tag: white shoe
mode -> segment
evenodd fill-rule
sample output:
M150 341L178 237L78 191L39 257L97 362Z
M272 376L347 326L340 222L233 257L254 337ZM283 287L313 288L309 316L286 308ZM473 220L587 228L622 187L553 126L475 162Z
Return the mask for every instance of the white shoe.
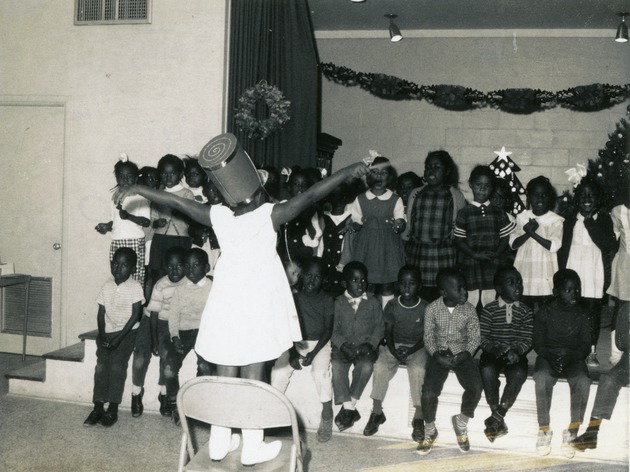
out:
M553 434L552 430L550 429L547 431L539 431L538 434L536 446L536 451L539 456L545 456L550 454L551 450L551 442Z
M212 461L221 461L231 452L235 451L240 446L240 436L237 434L231 434L231 429L222 427L212 426L209 445L209 456Z
M264 443L264 430L260 429L255 430L249 429L242 429L243 443L241 454L241 463L245 466L252 466L256 464L273 460L279 453L282 446L281 441L275 441L268 443Z
M575 456L575 449L572 447L571 442L573 440L578 436L576 435L572 435L569 430L564 430L563 433L562 444L561 448L563 453L566 457L570 459Z

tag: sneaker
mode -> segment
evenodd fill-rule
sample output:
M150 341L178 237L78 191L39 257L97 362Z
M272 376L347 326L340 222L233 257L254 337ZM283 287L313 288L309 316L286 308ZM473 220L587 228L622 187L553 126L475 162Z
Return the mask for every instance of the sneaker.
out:
M412 429L413 427L411 438L416 442L421 443L424 439L425 435L424 420L417 418L412 421Z
M99 423L104 414L104 410L100 409L101 410L94 409L89 415L86 419L83 424L86 427L90 427L94 426Z
M332 419L328 420L322 418L316 435L318 442L326 442L330 440L332 436L332 427L333 421Z
M573 433L573 434L568 430L564 430L563 433L561 450L565 456L570 459L575 456L575 450L570 443L577 438L577 434Z
M144 388L142 388L140 393L136 395L132 394L131 403L131 411L133 417L138 417L142 415L143 411L143 405L142 400L144 392Z
M452 422L453 428L455 432L457 441L460 451L464 452L468 452L470 450L470 446L466 424L462 425L458 419L457 414L452 417Z
M371 436L375 434L378 430L380 425L384 423L386 420L384 413L376 414L372 412L366 425L363 432L363 436Z
M586 361L587 366L590 367L595 368L600 366L600 362L598 360L596 353L592 352L587 356Z
M537 440L536 447L536 451L539 456L545 456L551 453L551 442L553 434L552 430L550 429L547 431L543 431L539 430Z
M574 438L570 441L570 445L575 449L581 452L583 452L589 449L596 449L597 447L598 433L594 431L587 431L581 435Z
M106 427L111 427L117 422L118 418L117 412L114 412L108 411L104 413L99 422L100 425Z
M438 436L438 431L436 430L434 434L429 434L425 432L425 435L423 440L417 447L416 453L420 455L425 455L429 454L431 450L434 443Z
M171 409L169 409L168 401L167 400L167 396L160 393L158 396L158 398L160 405L159 411L162 416L171 416Z
M500 437L505 436L508 432L507 426L504 421L498 419L494 416L491 416L484 420L485 427L484 432L486 436L490 442L494 442L494 440Z

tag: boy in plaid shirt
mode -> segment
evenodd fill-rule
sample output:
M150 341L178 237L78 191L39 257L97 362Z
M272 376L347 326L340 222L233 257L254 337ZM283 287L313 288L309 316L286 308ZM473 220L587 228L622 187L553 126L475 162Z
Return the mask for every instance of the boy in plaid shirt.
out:
M436 281L442 295L439 299L429 304L425 312L425 347L429 356L427 361L425 380L422 393L422 410L425 422L425 437L416 450L419 455L429 454L438 435L435 425L435 420L439 396L450 371L455 372L460 385L464 388L460 414L452 416L452 423L461 452L468 452L470 448L467 430L467 422L473 415L482 394L482 383L478 368L472 358L480 343L480 332L478 316L474 307L467 301L468 293L465 279L459 270L452 268L439 270Z

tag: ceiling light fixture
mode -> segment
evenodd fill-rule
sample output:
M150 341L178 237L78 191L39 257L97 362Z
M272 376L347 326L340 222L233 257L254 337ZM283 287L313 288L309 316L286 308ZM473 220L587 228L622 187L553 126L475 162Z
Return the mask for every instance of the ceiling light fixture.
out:
M397 42L402 41L403 37L399 28L393 21L399 15L393 14L387 14L383 15L390 20L389 30L390 38L391 42ZM626 32L627 34L627 29Z
M620 12L616 14L622 17L622 21L619 25L617 29L615 41L623 43L628 42L628 27L625 21L625 16L630 14L626 12Z
M351 0L352 3L363 3L367 0Z

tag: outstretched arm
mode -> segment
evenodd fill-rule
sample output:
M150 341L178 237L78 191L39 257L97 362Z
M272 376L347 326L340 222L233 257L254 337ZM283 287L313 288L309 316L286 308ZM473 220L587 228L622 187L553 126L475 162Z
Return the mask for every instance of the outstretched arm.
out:
M149 187L141 185L134 185L124 189L118 189L114 194L112 198L116 205L122 204L125 198L134 195L140 195L152 202L162 205L167 206L184 214L196 221L206 226L211 226L209 207L193 200L181 197L164 191L153 189Z
M303 193L285 202L275 205L271 215L274 227L276 231L285 223L292 220L302 213L304 210L325 197L337 187L344 182L359 178L369 172L368 168L362 161L344 168L336 172L329 177L315 184Z

